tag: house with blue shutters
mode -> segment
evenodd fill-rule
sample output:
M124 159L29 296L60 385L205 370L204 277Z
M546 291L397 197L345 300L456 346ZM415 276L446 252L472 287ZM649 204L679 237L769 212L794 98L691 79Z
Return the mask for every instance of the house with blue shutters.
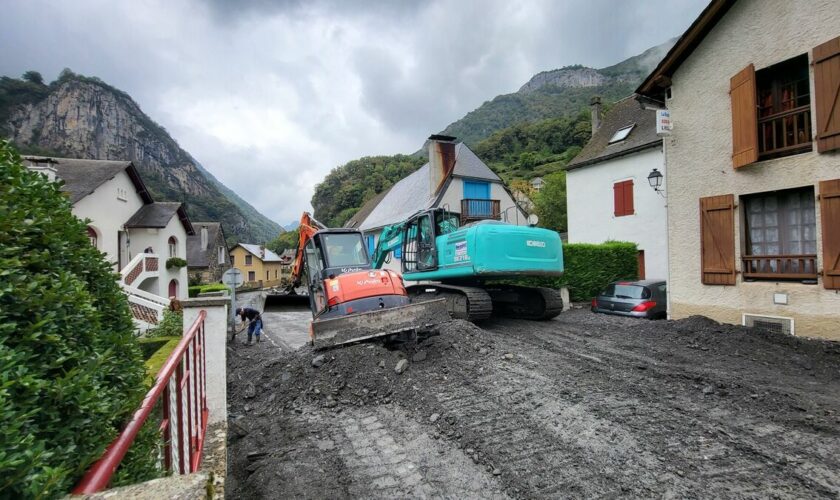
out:
M454 137L434 135L428 139L429 162L388 189L370 200L346 223L345 227L360 229L365 235L369 250L373 252L383 228L405 220L416 212L432 208L444 208L459 216L462 225L484 220L497 220L526 226L528 215L516 201L501 179L464 144L456 142ZM398 249L385 267L400 270L400 257Z

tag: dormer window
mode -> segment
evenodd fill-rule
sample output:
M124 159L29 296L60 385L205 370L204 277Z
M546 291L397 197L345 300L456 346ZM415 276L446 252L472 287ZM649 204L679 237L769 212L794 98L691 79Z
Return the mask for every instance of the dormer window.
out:
M608 144L612 144L615 143L620 142L626 139L635 126L635 123L620 129L614 133L610 139Z

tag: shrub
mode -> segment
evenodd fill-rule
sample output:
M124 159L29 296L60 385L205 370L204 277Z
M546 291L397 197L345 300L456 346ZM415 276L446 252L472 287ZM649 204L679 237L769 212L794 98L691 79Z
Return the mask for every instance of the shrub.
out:
M85 223L72 215L68 198L59 191L59 185L22 167L19 157L6 141L0 141L0 382L0 497L57 497L66 493L105 449L141 401L146 389L143 361L133 330L128 304L104 255L88 244Z
M187 264L186 260L178 257L172 257L167 259L165 267L168 269L176 268L179 269L185 267Z
M211 284L209 285L204 285L192 286L188 287L188 296L192 298L197 297L199 294L204 293L218 291L225 291L230 292L230 288L226 285L222 284Z
M166 309L163 313L163 318L159 324L147 331L145 336L148 338L165 337L180 337L183 333L183 315L181 311L173 311Z

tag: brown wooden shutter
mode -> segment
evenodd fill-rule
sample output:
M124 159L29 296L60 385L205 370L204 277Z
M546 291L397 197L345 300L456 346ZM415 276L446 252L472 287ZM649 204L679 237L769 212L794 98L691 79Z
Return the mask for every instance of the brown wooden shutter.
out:
M623 215L623 206L624 202L623 191L621 183L614 183L614 216L618 217Z
M813 48L815 97L814 101L817 127L816 136L818 152L822 153L840 148L840 37L839 37Z
M755 71L753 64L751 64L730 79L730 93L732 113L733 167L738 168L756 162L758 157L757 105Z
M624 182L624 201L625 215L634 215L634 205L633 188L634 184L632 179Z
M701 261L702 283L709 285L732 285L736 284L735 259L734 208L734 196L730 194L704 198L700 198L701 226Z
M840 179L825 181L821 181L819 185L819 192L823 250L823 280L825 289L840 289Z

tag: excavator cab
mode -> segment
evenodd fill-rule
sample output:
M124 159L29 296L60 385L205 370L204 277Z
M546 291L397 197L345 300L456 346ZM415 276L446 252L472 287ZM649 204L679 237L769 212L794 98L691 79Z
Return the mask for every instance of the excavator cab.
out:
M403 257L401 263L403 273L435 270L439 267L438 252L436 241L437 236L453 232L459 228L458 216L444 209L435 209L422 212L409 219L405 225L402 252Z
M371 264L361 232L350 230L331 229L318 231L306 244L304 248L305 258L305 281L309 291L310 305L315 317L326 311L329 305L329 291L324 287L328 280L333 280L338 276L349 273L371 269Z

